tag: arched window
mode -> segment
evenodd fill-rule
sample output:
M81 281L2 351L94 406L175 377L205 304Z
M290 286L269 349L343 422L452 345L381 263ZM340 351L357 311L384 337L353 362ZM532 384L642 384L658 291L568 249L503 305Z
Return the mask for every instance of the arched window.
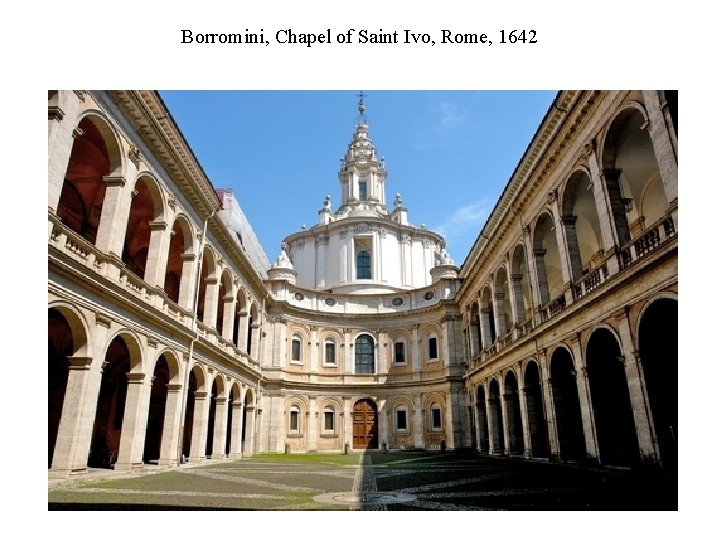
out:
M356 269L357 279L371 279L371 267L370 256L369 252L365 250L362 250L357 253L357 267Z
M374 357L374 340L370 335L365 334L358 336L355 342L355 374L371 374L375 372Z

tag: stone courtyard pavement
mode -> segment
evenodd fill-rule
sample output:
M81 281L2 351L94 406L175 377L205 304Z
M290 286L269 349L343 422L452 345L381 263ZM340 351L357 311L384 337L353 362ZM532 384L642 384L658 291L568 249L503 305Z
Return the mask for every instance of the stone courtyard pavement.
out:
M580 467L574 465L485 456L468 453L431 453L407 452L337 455L309 454L263 454L235 461L183 466L175 469L154 470L149 466L141 472L127 473L94 470L80 481L48 483L48 510L59 510L424 510L678 510L677 475L668 475L656 470L636 470Z

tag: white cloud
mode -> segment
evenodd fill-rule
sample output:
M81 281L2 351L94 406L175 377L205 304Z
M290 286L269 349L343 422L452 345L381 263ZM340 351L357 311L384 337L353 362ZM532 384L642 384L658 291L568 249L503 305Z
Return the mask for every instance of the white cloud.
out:
M473 202L456 209L439 225L433 228L445 237L448 245L448 250L453 257L465 257L472 244L479 234L489 214L489 204L487 199ZM460 252L454 254L453 250L459 250Z
M439 122L440 130L443 131L461 126L464 122L466 114L459 111L456 102L441 102L437 109L439 113Z

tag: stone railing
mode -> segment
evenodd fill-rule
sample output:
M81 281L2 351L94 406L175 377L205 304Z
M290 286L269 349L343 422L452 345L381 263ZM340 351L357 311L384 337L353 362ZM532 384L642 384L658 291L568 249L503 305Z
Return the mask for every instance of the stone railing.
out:
M608 277L607 262L603 262L600 266L578 280L574 285L574 295L576 299L586 294L601 285Z
M558 313L566 307L566 300L564 294L557 297L551 301L544 305L538 308L538 314L540 318L541 323L546 321Z
M646 229L644 233L639 237L632 240L620 249L620 264L622 270L634 262L646 256L672 238L676 235L674 223L672 215L668 214Z

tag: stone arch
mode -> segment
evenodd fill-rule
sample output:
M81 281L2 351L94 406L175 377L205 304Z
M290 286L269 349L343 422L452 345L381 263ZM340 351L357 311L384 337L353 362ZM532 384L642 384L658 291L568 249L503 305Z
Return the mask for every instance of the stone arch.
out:
M656 186L664 188L647 191L647 185L660 176L658 164L651 138L648 132L648 115L643 105L633 101L626 104L611 120L602 140L601 159L605 184L610 204L612 217L620 246L643 234L648 225L652 224L666 213L668 205L668 199L662 182ZM642 201L643 191L653 194L651 198Z
M215 327L222 337L229 339L231 338L231 323L233 320L233 304L235 297L234 292L232 275L229 269L224 268L221 273L219 281L217 311L216 322Z
M476 406L477 410L478 438L478 451L481 453L489 453L490 449L489 444L488 410L486 404L486 392L484 384L480 382L476 389Z
M171 232L163 287L168 298L184 308L191 308L193 285L193 269L195 256L193 238L193 226L186 216L181 214L175 218Z
M479 303L481 322L481 336L482 348L486 349L492 346L497 337L495 322L494 310L492 298L492 286L489 283L482 288L480 295L480 303Z
M532 315L532 298L528 264L525 245L523 242L519 242L513 249L510 260L510 276L512 287L514 292L515 312L515 316L518 324L531 319Z
M482 326L479 300L475 299L471 304L464 312L468 314L467 326L466 327L468 332L467 341L467 345L469 353L469 357L473 358L479 355L482 349L481 334L482 336Z
M605 250L603 245L599 219L593 193L594 187L588 170L584 168L578 168L569 177L562 188L561 199L561 219L565 233L572 282L578 281L582 276L598 266L604 259Z
M528 429L530 438L530 455L534 457L549 457L549 441L541 379L541 369L538 363L535 359L530 359L525 363L522 390L525 394L527 414Z
M238 287L237 289L235 301L235 310L233 322L233 335L232 340L236 348L243 350L246 343L243 338L247 332L247 318L249 315L247 306L248 304L247 296L245 291L242 287Z
M257 354L255 341L257 332L259 332L260 323L257 305L254 301L250 301L249 315L247 323L247 338L246 349L249 355L253 356Z
M553 216L549 211L545 211L537 218L533 231L533 251L538 289L539 303L545 305L562 294L563 281L560 255Z
M606 326L598 326L590 334L585 346L586 350L585 356L595 428L601 464L628 465L637 463L639 459L639 449L624 364L625 358L621 351L620 343L614 331Z
M215 450L214 446L216 443L215 439L216 427L216 422L219 410L218 403L219 399L225 397L225 380L222 374L218 373L213 377L209 397L210 401L208 409L207 424L207 432L205 444L205 456L212 456ZM220 444L220 441L216 441Z
M56 442L63 414L72 359L86 363L91 357L88 353L88 335L86 323L82 314L72 306L62 303L50 303L48 310L48 458L48 469L52 466Z
M505 405L505 411L508 440L508 452L511 454L522 454L524 451L523 430L520 407L519 388L518 379L513 369L509 369L504 375L503 380L503 397Z
M505 452L504 443L504 427L501 402L500 386L497 377L492 377L488 385L488 401L489 409L488 411L490 420L491 450L493 454L502 454Z
M206 244L203 248L202 253L200 279L197 285L198 289L198 296L196 308L196 312L198 319L208 326L214 326L215 320L215 314L217 299L217 274L218 270L217 257L212 247Z
M574 359L569 349L562 344L555 347L550 357L550 376L549 381L551 386L560 458L564 460L578 460L585 457L585 442L577 384L577 373Z
M160 260L160 251L162 243L162 238L165 233L164 227L166 210L163 192L156 179L148 173L141 173L137 178L131 192L131 199L130 210L125 229L125 235L122 252L122 259L127 268L139 277L154 285L153 278L157 271Z
M126 402L128 391L129 377L143 374L143 363L141 347L137 338L132 332L124 329L119 331L111 338L105 351L104 362L97 401L96 411L88 463L90 467L110 468L115 462L120 449L123 421L129 410ZM138 406L134 402L129 407Z
M106 179L113 177L122 178L123 158L120 149L120 139L105 116L98 111L87 110L81 115L75 128L73 145L65 173L57 209L57 215L64 224L91 243L95 244L102 215L106 189Z
M663 294L650 299L643 307L638 320L637 337L637 349L640 357L644 381L650 409L650 414L662 466L669 470L676 470L678 463L678 307L677 295Z
M178 377L176 360L171 354L160 353L150 367L152 374L147 420L144 439L143 462L147 463L156 462L160 458L167 400L168 396L168 385L173 378L172 370L176 371L175 376Z
M513 325L513 320L510 291L510 284L507 269L505 265L500 265L495 274L494 279L494 298L496 301L496 325L498 337L502 337L510 331Z

